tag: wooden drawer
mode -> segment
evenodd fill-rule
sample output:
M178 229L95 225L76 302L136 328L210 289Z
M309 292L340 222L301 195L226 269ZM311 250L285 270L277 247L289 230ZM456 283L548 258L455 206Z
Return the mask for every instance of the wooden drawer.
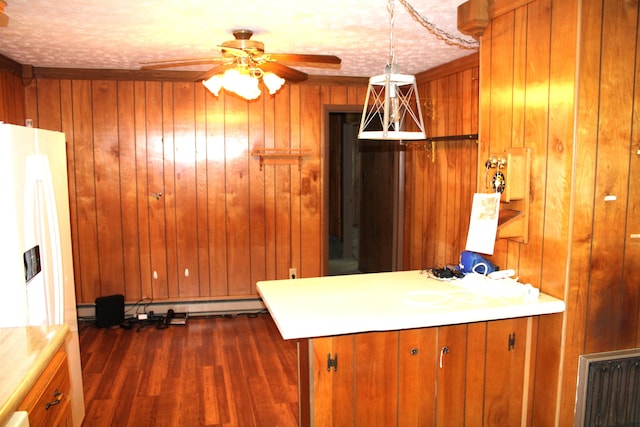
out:
M29 414L29 421L31 426L40 426L44 427L53 426L57 427L71 425L70 406L70 380L66 353L61 350L56 353L51 361L31 390L27 395L20 406L18 410L26 410Z

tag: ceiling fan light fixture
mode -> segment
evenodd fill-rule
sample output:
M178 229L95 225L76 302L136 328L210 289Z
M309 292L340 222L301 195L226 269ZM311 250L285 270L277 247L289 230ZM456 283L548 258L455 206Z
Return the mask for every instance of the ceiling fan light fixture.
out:
M234 39L223 43L218 46L223 56L211 58L187 58L175 60L166 60L143 62L142 70L152 70L176 67L188 67L206 64L220 64L198 75L211 76L201 82L213 95L218 96L221 89L231 91L248 100L256 99L262 94L259 85L261 79L272 96L285 84L284 76L288 82L298 83L307 80L308 74L278 62L296 62L312 66L316 64L331 64L338 65L342 62L337 56L329 55L280 53L276 54L265 54L264 45L261 41L251 40L254 31L246 29L233 30Z
M233 92L247 100L252 100L256 99L261 95L261 91L259 87L259 81L262 79L270 94L275 94L285 83L284 79L271 72L264 72L258 68L247 68L245 65L227 70L222 74L217 74L202 82L207 89L217 97L221 89Z
M222 75L215 75L208 79L202 82L205 87L216 96L219 96L219 91L223 88L228 91L233 92L247 100L253 100L258 98L261 94L259 87L259 75L252 75L247 68L234 68L225 71Z
M223 75L223 87L224 89L235 93L248 100L252 100L258 98L261 93L258 83L258 78L243 70L236 68L225 71Z
M278 76L272 72L267 72L262 76L263 81L269 92L269 94L273 95L285 84L285 79Z
M222 89L223 85L223 79L222 75L215 75L207 79L202 81L203 85L212 93L216 96L218 96L221 89Z

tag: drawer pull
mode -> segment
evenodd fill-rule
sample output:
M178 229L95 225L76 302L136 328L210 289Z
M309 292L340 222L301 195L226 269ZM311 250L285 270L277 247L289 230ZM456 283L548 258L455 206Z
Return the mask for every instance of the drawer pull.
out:
M54 406L59 405L64 397L64 394L62 393L56 389L53 394L55 398L55 400L51 402L46 403L45 405L45 409L47 410Z

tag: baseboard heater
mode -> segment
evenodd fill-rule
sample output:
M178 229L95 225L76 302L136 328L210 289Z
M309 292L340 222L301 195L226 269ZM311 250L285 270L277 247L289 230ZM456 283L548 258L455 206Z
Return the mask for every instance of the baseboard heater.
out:
M234 314L258 312L267 309L260 298L248 298L247 299L191 300L166 300L142 304L138 302L134 303L128 302L124 303L124 308L125 314L134 315L139 312L143 312L145 307L148 310L152 310L157 314L166 314L171 308L175 312L189 313L189 317L193 317L226 314ZM93 304L79 304L77 307L78 318L90 319L96 317L96 306Z
M574 427L640 427L640 349L631 349L582 355L579 357L578 378Z

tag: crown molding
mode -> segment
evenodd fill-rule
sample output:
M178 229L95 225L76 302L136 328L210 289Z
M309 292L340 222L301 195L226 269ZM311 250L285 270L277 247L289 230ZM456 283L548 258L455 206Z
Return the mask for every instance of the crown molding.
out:
M77 68L36 67L21 64L7 57L0 54L0 71L8 71L22 78L27 85L34 79L102 80L167 81L195 81L202 72L198 71L147 70L101 69ZM308 79L300 84L368 84L368 77L363 77L310 75Z
M21 77L22 75L22 65L12 59L0 54L0 71L7 71L17 75Z
M416 82L421 83L431 81L479 66L479 54L476 52L453 61L416 74Z

